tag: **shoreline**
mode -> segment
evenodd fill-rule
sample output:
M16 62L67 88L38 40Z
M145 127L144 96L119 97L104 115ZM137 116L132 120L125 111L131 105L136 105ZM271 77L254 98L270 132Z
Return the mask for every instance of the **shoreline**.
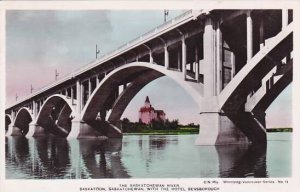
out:
M267 128L267 132L293 132L293 128Z
M123 133L123 135L190 135L199 134L199 130L195 128L196 129L185 131L183 127L183 129L175 130L151 130L144 132L139 132ZM293 129L291 128L267 128L267 133L271 133L280 132L284 133L285 132L293 132Z

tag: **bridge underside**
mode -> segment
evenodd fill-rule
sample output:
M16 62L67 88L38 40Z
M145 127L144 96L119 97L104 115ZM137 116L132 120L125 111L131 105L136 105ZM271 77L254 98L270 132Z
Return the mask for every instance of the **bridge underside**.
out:
M86 138L103 135L112 138L121 138L122 136L120 120L123 113L130 102L137 93L145 86L152 81L162 76L162 74L156 71L147 69L141 69L139 70L132 70L134 71L126 70L123 75L118 74L114 77L107 81L95 94L93 99L90 104L91 107L88 109L87 114L84 115L81 122L77 122L78 125L80 130L78 134L77 138ZM120 84L124 85L123 91L119 94L118 88ZM102 94L105 92L107 94ZM76 122L72 123L76 124Z
M222 89L219 95L213 97L213 94L204 96L202 107L202 111L200 114L200 134L195 144L204 145L217 145L241 143L245 143L250 142L254 144L265 145L267 140L266 133L265 112L268 107L292 80L293 30L293 25L289 24L284 27L274 36L267 41L263 43L254 56L250 54L246 63L237 73L233 79ZM206 88L204 83L204 90L212 91L214 89L213 85ZM205 75L203 81L206 82ZM213 58L210 62L214 63Z
M10 117L6 115L5 118L5 131L7 132L9 128L9 126L12 122L11 123L11 118Z
M29 111L25 108L22 108L18 113L18 114L13 124L12 122L8 127L8 130L6 134L8 135L15 136L23 136L27 134L29 130L29 124L32 120L32 118Z

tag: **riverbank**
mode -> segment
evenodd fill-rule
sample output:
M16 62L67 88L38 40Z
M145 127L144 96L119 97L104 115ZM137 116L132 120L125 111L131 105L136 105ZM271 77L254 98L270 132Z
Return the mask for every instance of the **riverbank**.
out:
M122 134L129 135L182 135L195 134L199 134L199 128L191 127L179 127L178 129L174 130L160 130L144 129L139 132L124 133ZM291 132L293 131L292 128L269 128L268 127L267 132Z
M129 135L183 135L194 134L198 134L199 132L199 128L191 127L179 127L178 129L172 130L160 130L144 129L139 132L124 133L122 134Z
M267 128L267 132L293 132L293 129L291 128Z

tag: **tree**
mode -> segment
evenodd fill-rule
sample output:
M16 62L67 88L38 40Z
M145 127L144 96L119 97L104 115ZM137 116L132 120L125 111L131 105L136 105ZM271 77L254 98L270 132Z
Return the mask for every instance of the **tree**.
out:
M128 118L124 118L121 120L122 130L124 132L128 132L128 130L129 130L131 126L130 125L130 120Z

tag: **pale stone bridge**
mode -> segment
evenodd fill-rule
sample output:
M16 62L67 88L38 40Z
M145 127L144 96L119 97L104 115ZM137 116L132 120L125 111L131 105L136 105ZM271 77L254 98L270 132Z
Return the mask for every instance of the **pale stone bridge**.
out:
M7 107L5 111L6 135L10 136L25 135L29 137L35 137L44 136L50 133L70 138L87 138L103 136L108 137L122 137L120 126L120 117L133 97L145 86L150 82L165 75L174 80L188 92L199 106L200 132L195 144L202 145L212 145L245 143L249 142L258 143L266 143L265 111L276 98L292 80L293 58L293 10L190 10L153 30L129 42L121 47L62 79L34 93L12 105Z

